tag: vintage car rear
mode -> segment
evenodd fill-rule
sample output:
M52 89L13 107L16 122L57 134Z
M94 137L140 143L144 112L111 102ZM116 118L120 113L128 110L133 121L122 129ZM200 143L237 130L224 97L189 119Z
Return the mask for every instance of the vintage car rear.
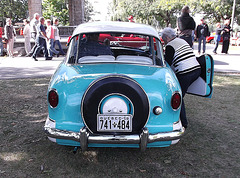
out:
M49 115L46 121L44 129L50 140L59 144L80 147L85 150L89 147L140 147L143 151L148 147L165 147L178 142L180 137L184 134L184 130L179 119L182 98L180 86L175 75L164 60L162 46L157 32L150 26L135 23L115 22L97 22L83 24L78 26L72 35L66 59L60 65L53 76L49 85L48 92L48 105ZM88 48L84 44L88 41L87 37L94 34L99 36L98 42L103 48L110 49L111 54L99 51L92 46L90 52L94 52L90 55L83 55L82 49Z

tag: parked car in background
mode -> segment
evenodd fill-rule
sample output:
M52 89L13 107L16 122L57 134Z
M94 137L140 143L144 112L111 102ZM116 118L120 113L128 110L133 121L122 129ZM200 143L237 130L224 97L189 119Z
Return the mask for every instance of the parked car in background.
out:
M240 38L238 37L231 37L230 40L230 44L234 46L239 46L240 44Z
M155 29L150 26L141 24L124 22L93 22L79 25L75 30L69 41L69 46L66 58L59 66L51 80L48 89L48 109L49 113L44 128L50 140L61 145L68 145L77 147L81 147L83 151L90 147L128 147L139 148L144 151L147 147L166 147L177 143L184 134L185 130L182 126L180 119L180 114L182 98L182 92L178 81L174 73L164 59L162 45L158 34ZM198 93L198 95L211 96L212 90L211 86L213 74L213 69L207 65L205 65L203 81L209 82L204 89L204 94ZM210 60L210 56L205 56L206 60ZM194 94L194 87L189 92Z
M234 36L230 38L230 44L235 46L239 46L240 44L240 31L237 31L234 35Z
M215 32L213 33L209 36L206 37L206 42L208 43L215 44L214 38L215 36ZM220 42L223 42L223 38L221 36Z

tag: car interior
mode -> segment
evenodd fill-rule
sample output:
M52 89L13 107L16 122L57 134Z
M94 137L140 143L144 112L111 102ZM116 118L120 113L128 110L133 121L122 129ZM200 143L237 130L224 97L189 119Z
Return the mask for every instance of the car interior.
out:
M70 43L67 58L69 64L75 64L100 63L98 62L105 63L113 62L120 63L142 64L147 65L164 65L163 59L163 55L161 42L153 37L144 35L133 34L113 33L103 33L97 34L98 38L96 40L96 34L95 32L94 37L98 46L105 46L110 48L112 55L108 55L104 54L97 55L96 52L97 50L93 51L93 53L86 56L80 54L83 49L89 47L83 45L93 39L89 34L81 34L72 38ZM93 50L90 45L90 49L85 49L90 51Z

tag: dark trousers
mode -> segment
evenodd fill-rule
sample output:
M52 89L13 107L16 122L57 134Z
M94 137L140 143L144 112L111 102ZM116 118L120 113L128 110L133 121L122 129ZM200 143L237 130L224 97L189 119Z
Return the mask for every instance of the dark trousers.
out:
M189 86L199 77L201 73L201 69L196 69L198 70L195 70L191 72L184 74L178 74L176 75L180 84L182 91L182 97L184 97L187 91ZM188 123L185 110L184 100L182 98L182 105L180 114L180 118L183 126L186 128L187 128Z
M218 40L214 40L215 42L215 47L213 51L215 54L217 52L218 44L219 46L219 41Z
M31 35L32 38L34 39L35 43L33 47L30 52L30 54L33 54L37 47L36 37L36 33L34 32L32 32Z
M228 53L229 45L229 40L224 40L223 42L222 49L222 53L226 53L227 54Z
M59 40L55 40L53 43L53 47L54 49L56 44L57 44L59 48L60 52L61 55L65 55L65 53L62 48L61 45L60 41Z
M46 44L46 40L43 38L39 37L38 36L36 40L37 46L33 54L33 58L34 56L36 58L43 46L44 50L44 55L46 59L48 57L48 53Z
M190 35L181 35L183 36L179 36L179 38L183 39L190 45L191 49L193 45L192 36Z

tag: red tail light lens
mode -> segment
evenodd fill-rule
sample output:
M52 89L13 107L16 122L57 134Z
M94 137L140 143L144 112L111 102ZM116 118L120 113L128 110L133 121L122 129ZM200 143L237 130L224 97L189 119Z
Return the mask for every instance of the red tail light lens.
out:
M174 93L173 97L172 95L171 104L172 108L175 110L179 109L179 108L181 104L181 95L178 93Z
M58 99L58 95L56 90L51 90L48 95L48 101L51 107L55 108L56 107L57 107L59 100Z

